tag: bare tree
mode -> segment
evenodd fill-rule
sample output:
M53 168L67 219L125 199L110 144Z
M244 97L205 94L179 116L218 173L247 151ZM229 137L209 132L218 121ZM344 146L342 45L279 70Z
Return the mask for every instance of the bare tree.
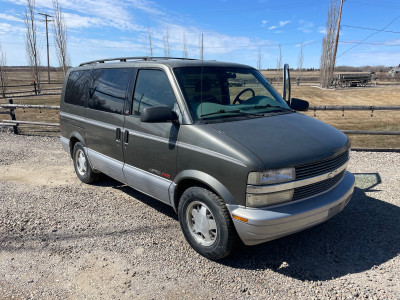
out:
M281 46L279 43L279 57L277 61L277 85L279 85L281 76L282 64L282 55Z
M187 58L188 57L187 42L185 35L185 31L183 34L183 58Z
M8 79L8 69L6 66L6 54L3 50L0 43L0 86L2 95L5 99L6 96L6 92Z
M37 36L36 24L35 19L35 0L27 0L27 8L25 12L25 17L24 22L26 26L27 31L26 32L26 51L29 63L31 67L32 71L33 79L37 85L37 90L40 91L40 75L39 71L40 61L40 55L38 51Z
M299 74L298 72L298 77L297 79L299 84L300 80L300 78L302 73L303 65L303 58L304 58L303 56L304 42L302 42L300 47L300 51L298 59L298 66L297 66Z
M331 0L330 6L328 10L328 16L326 24L326 32L324 38L323 37L322 52L320 62L320 83L321 87L325 88L329 88L332 83L333 79L333 74L329 73L332 67L334 55L335 33L337 29L338 11L339 13L338 7L337 0Z
M169 37L169 30L167 26L166 36L165 34L164 39L164 55L165 57L169 57L170 56L170 52Z
M67 28L63 13L59 5L58 0L53 0L54 19L53 26L53 35L55 43L55 48L60 67L61 67L64 74L65 75L70 65L70 57L68 53L67 44L68 40L67 35Z
M260 71L262 67L261 61L262 59L261 48L259 48L258 54L257 65L257 69Z

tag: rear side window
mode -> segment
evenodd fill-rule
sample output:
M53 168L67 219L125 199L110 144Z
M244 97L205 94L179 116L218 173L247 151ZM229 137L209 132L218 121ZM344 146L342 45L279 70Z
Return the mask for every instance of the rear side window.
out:
M140 70L137 78L134 95L133 112L131 112L135 115L140 115L144 108L154 106L168 106L173 108L176 100L171 86L169 81L166 75L163 71L159 70Z
M75 105L84 106L87 101L89 93L88 94L91 81L90 75L91 71L89 70L83 70L79 71L72 71L69 75L65 92L65 96L64 101L66 103Z
M97 69L93 71L93 76L94 82L92 87L90 90L90 98L88 104L88 108L94 109L107 112L122 114L128 85L130 73L133 69L123 68L118 69Z

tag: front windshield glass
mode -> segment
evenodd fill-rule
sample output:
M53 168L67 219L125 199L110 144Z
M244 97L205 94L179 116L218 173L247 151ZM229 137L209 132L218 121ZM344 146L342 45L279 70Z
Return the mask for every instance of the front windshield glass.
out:
M210 67L188 67L186 68L175 68L174 71L184 95L194 120L215 121L223 121L236 120L237 118L260 117L266 116L272 113L283 112L290 112L291 110L278 93L257 70L250 68Z

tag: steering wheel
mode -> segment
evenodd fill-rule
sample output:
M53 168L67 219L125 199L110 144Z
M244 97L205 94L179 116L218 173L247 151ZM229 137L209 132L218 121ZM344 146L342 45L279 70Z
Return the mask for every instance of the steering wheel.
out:
M247 89L242 90L235 98L233 102L234 105L237 102L241 104L244 100L240 100L240 96L244 93L248 91L251 91L252 93L252 97L256 96L255 95L255 94L254 90L250 88L245 88Z

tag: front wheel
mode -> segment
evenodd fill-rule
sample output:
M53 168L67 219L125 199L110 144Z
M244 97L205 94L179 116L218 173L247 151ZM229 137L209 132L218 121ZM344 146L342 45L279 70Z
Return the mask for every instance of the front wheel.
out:
M211 191L201 187L191 187L183 193L178 206L178 214L181 227L186 239L193 249L206 258L213 260L221 259L229 255L234 246L237 242L237 234L235 230L229 213L223 200Z

